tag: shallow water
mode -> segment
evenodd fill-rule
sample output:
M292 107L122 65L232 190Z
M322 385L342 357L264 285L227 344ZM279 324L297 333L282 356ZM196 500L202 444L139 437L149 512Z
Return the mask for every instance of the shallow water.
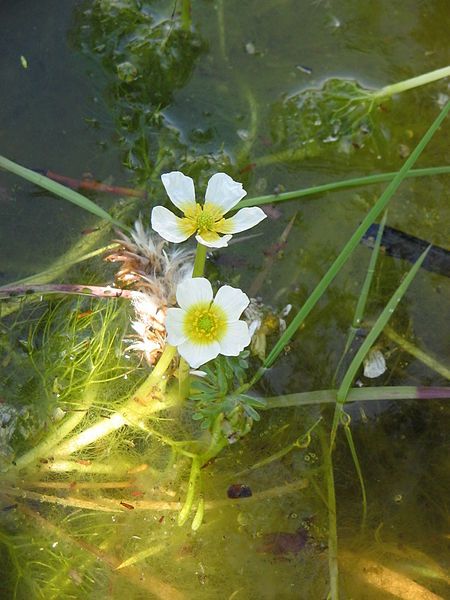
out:
M199 0L192 9L196 35L177 38L168 70L152 50L173 43L170 29L139 51L138 74L124 66L127 42L145 40L145 30L115 20L100 22L93 8L143 5L142 13L159 22L172 14L173 3L23 1L2 4L0 119L1 154L31 168L47 169L79 180L86 172L110 184L149 189L149 200L119 200L120 208L130 221L141 212L148 223L150 203L164 200L158 172L181 168L205 185L209 175L224 168L243 183L249 197L398 169L437 114L450 85L445 80L405 93L382 105L375 117L379 135L360 144L317 137L304 158L292 160L285 156L279 101L339 76L375 89L445 65L448 60L450 15L445 0L364 3L347 0L265 0L245 2ZM327 511L323 473L324 439L317 428L307 449L297 448L259 469L251 467L292 444L322 415L328 423L331 409L317 406L265 411L248 436L225 450L204 471L205 521L198 531L176 525L176 515L185 492L189 465L154 436L153 427L178 440L196 432L186 414L170 413L166 422L150 422L152 431L117 433L96 448L80 454L77 469L62 476L52 472L52 457L44 458L21 479L6 484L27 490L27 499L10 493L3 498L3 598L64 598L117 597L126 592L131 598L325 598L328 592ZM437 598L449 597L446 569L446 430L448 410L444 400L385 401L350 405L351 427L367 490L367 525L361 530L361 490L344 434L340 431L334 459L343 598L412 598L429 591ZM145 367L121 357L131 315L119 301L111 301L118 315L107 314L103 305L84 299L35 303L1 321L1 402L22 411L24 433L8 439L10 421L2 420L7 464L40 442L55 428L49 416L60 403L67 410L82 410L84 387L79 382L92 369L111 382L101 386L92 407L104 417L144 375ZM384 187L379 185L329 193L279 204L251 238L211 257L207 268L215 279L253 291L277 313L288 303L299 309ZM80 233L97 224L94 217L10 175L0 172L0 285L42 271L81 238L87 251L109 241ZM263 397L331 388L371 252L361 245L258 388ZM395 330L444 365L449 363L449 280L421 269L390 323ZM448 175L405 181L390 205L388 224L449 250ZM375 381L357 377L363 385L446 385L446 379L385 336L379 342L387 355L388 371ZM368 321L375 319L407 270L408 264L382 255L368 306ZM112 283L112 270L98 261L69 270L64 282ZM420 159L418 166L446 165L449 155L445 122ZM83 347L109 318L111 342L97 341L99 353L82 360ZM294 214L294 226L259 287L256 279ZM228 499L228 486L241 483L251 487L252 498ZM92 193L91 198L108 210L119 205L115 196ZM110 466L112 474L88 473L98 464ZM139 555L134 565L115 570L123 560ZM126 482L127 488L101 486L116 481ZM108 347L108 362L101 363L101 348Z

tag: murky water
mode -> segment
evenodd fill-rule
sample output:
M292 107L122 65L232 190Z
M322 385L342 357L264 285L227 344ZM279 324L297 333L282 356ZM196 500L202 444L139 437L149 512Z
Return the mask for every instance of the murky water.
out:
M79 179L88 174L109 184L148 189L148 199L138 201L90 191L90 198L108 210L118 206L129 222L141 212L148 224L151 205L164 199L159 173L179 168L204 185L211 173L224 169L242 182L250 197L399 169L450 94L446 80L403 94L381 105L374 116L376 136L322 135L323 117L309 143L298 138L298 115L287 99L339 76L373 90L446 65L449 55L450 10L444 0L363 3L346 0L197 1L191 11L195 34L170 27L172 2L25 0L1 5L0 153L24 165ZM134 598L318 599L326 597L329 589L327 492L324 476L324 429L316 428L309 443L291 447L320 417L327 424L332 416L329 406L265 410L249 435L229 447L203 469L204 522L197 532L176 523L187 486L190 458L177 453L154 432L178 441L200 435L186 413L169 411L164 422L149 421L144 429L119 430L91 449L85 449L65 466L50 453L13 478L6 476L2 509L2 593L4 598L118 598L125 593ZM448 410L444 400L354 402L349 408L353 437L366 487L368 511L364 529L360 487L344 433L340 430L334 457L342 598L449 598L446 570L446 432ZM6 468L58 429L54 410L62 406L69 417L90 409L87 419L106 418L145 376L146 367L123 356L131 314L120 301L57 300L30 303L1 321L0 330L0 400L2 405L2 452ZM211 278L250 290L277 314L288 304L299 309L384 187L380 184L323 194L276 205L254 236L210 257L208 268ZM108 242L111 235L95 238L85 230L98 224L93 216L8 174L0 172L0 285L44 270L82 238L86 252ZM361 245L280 358L256 389L264 397L331 388L370 256L370 249ZM449 364L449 279L421 269L391 322L393 329L444 366ZM389 207L388 225L449 250L448 174L405 181ZM376 381L358 377L363 386L444 386L445 375L412 355L386 335L379 338L389 369ZM375 319L410 265L382 255L367 309L369 323ZM69 270L63 282L112 284L112 269L98 260ZM449 163L446 121L416 166L439 166ZM232 484L250 487L252 497L230 499L226 492ZM292 217L296 216L285 245L276 246ZM89 377L96 378L95 397L89 398ZM275 332L267 338L269 349L278 337Z

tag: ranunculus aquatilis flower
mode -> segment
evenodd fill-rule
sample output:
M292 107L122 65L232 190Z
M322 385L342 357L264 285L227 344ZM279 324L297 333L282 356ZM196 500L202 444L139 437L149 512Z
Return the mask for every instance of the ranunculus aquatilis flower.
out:
M194 370L220 354L228 356L237 356L251 342L247 323L238 319L249 303L249 299L246 294L239 289L227 285L220 287L214 299L211 284L207 279L199 277L185 280L178 285L176 295L179 308L168 308L166 317L167 343L177 347L179 353Z
M203 205L196 203L194 183L192 179L178 171L161 175L161 179L168 195L173 204L182 211L184 217L178 217L165 207L157 206L153 208L151 219L152 227L160 236L169 241L177 243L187 239L195 233L197 241L205 246L217 248L227 246L232 234L247 230L256 225L266 217L265 213L258 207L243 208L230 218L225 219L224 215L236 206L246 193L241 183L235 182L231 177L224 173L216 173L209 180Z

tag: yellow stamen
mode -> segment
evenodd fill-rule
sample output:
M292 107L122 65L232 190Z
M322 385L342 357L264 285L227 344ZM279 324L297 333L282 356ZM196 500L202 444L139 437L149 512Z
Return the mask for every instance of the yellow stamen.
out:
M209 344L215 341L218 341L224 337L227 327L227 317L225 312L219 307L213 304L202 302L192 306L187 310L184 321L184 329L189 341L199 344Z
M211 233L216 234L220 229L225 221L222 210L217 206L210 204L203 206L196 204L195 207L191 206L185 210L185 218L183 218L181 226L184 232L190 235L195 232L197 232L204 237Z

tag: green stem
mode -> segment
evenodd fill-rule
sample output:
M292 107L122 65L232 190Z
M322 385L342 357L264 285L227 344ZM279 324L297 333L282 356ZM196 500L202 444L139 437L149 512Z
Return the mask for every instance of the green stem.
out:
M175 348L167 345L157 364L144 382L132 396L122 407L107 418L101 419L88 428L66 441L54 451L54 456L68 456L101 439L125 425L133 424L148 415L162 410L175 403L165 398L161 399L162 393L165 389L166 381L163 377L175 355Z
M82 403L83 409L76 412L56 427L54 432L50 435L42 442L15 460L14 468L18 470L22 469L42 458L48 457L54 448L58 444L78 426L85 416L87 410L93 403L95 396L92 391L88 391L85 399Z
M264 373L267 368L271 367L286 345L302 324L338 274L362 239L367 230L383 211L394 194L400 186L409 170L410 170L450 111L450 102L448 102L425 134L409 157L386 188L377 201L357 228L335 260L286 329L267 357L262 367L253 378L252 383L258 380Z
M369 293L376 266L382 238L387 218L387 211L386 211L380 224L366 274L357 303L354 314L352 325L350 326L344 350L336 368L332 383L333 387L340 372L341 366L349 351L357 334L358 328L362 322Z
M184 504L178 516L178 525L183 525L188 519L193 506L197 491L201 483L201 468L209 462L213 458L218 455L227 444L222 432L222 428L223 415L219 414L213 425L211 433L211 439L208 447L204 452L197 455L193 458L188 485L188 490ZM199 528L203 515L204 504L202 498L200 498L198 508L192 526L194 530Z
M442 68L396 83L382 88L373 94L374 98L379 99L386 97L425 85L430 83L450 76L450 65Z
M182 0L181 15L181 20L182 28L186 31L190 30L191 26L191 0Z
M200 457L196 456L192 461L191 471L188 483L188 490L184 504L178 516L178 525L182 526L187 520L191 511L194 500L201 468Z
M244 207L260 206L262 205L294 200L304 197L354 187L377 184L392 180L397 174L397 172L385 173L361 177L338 181L293 191L250 198L241 201L233 210L238 210ZM411 169L404 178L430 176L450 173L450 166L435 167L416 169Z
M190 390L190 367L188 363L180 356L178 371L178 379L179 401L181 402L188 398Z
M343 421L344 430L357 474L359 480L362 498L362 519L361 528L364 530L366 526L367 514L367 497L363 475L353 438L350 426L350 417L344 412Z
M348 394L351 384L358 370L369 350L373 345L384 327L392 316L401 299L417 273L429 250L429 248L422 253L422 254L410 270L405 278L391 297L358 350L346 372L337 394L337 403L344 403Z
M87 198L75 191L42 175L11 161L5 157L0 156L0 168L4 169L15 174L32 183L39 186L60 197L71 202L87 211L92 213L101 218L127 231L131 231L129 227L114 218L106 211Z
M206 261L207 247L202 244L198 243L197 245L195 257L192 277L202 277L204 273L205 265Z
M403 350L413 356L440 375L450 381L450 369L433 357L418 348L413 344L405 339L387 324L384 329L384 334L394 342L400 346Z
M332 449L327 443L325 433L321 430L320 437L321 446L324 459L325 476L327 487L327 501L329 525L328 526L328 556L330 587L330 596L331 600L338 600L339 596L338 577L339 577L338 568L338 551L337 528L336 499L334 478L332 456Z
M33 275L12 282L0 287L1 290L7 287L32 284L45 284L49 283L66 270L70 268L74 265L110 251L118 249L121 245L117 243L111 243L79 257L69 260L61 262L60 260L57 261L57 265Z
M346 401L349 402L365 402L389 400L430 399L443 399L450 398L450 387L386 386L388 387L381 387L353 388L349 390ZM334 404L336 401L337 389L328 389L269 397L264 399L265 403L261 410L325 404Z

